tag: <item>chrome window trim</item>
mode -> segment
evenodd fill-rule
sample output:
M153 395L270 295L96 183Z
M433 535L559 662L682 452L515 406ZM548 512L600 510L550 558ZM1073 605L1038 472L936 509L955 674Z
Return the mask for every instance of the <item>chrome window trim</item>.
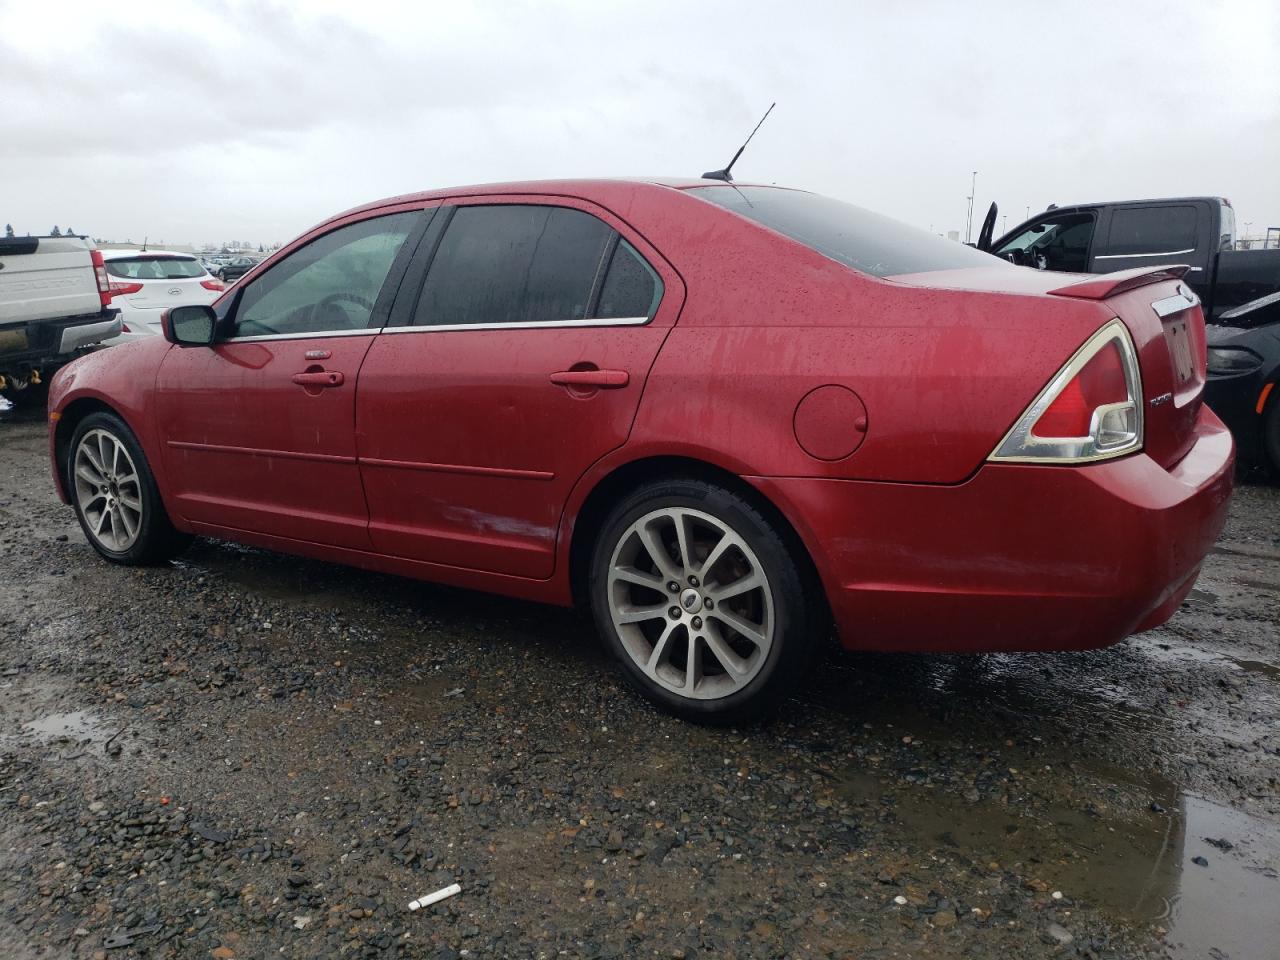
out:
M1164 256L1171 256L1196 252L1194 247L1175 251L1124 254L1098 255L1094 258L1099 260L1108 259L1121 259L1151 257Z
M442 332L455 332L475 330L511 330L544 328L637 326L649 324L651 317L630 317L628 318L587 318L570 320L464 324L436 324L408 325L382 328L382 333L392 334Z
M360 328L354 329L278 334L255 335L243 337L232 337L216 341L216 343L235 343L324 338L355 336L371 336L382 332L382 328Z
M270 334L227 338L217 343L238 343L357 336L370 336L380 334L392 334L481 330L528 329L542 328L639 326L648 324L652 318L646 317L624 318L592 318L557 321L536 321L501 323L434 325L414 325L346 330L321 331L283 334Z

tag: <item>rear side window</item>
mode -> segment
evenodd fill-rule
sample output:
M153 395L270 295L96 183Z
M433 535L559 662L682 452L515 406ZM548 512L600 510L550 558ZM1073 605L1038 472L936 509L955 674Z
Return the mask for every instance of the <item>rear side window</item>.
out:
M1190 205L1151 207L1117 208L1112 211L1106 254L1111 257L1157 255L1192 252L1196 246L1197 209Z
M539 205L484 205L457 207L442 239L421 292L414 320L415 325L509 324L583 320L587 317L595 282L614 235L610 227L595 217L575 209Z
M202 264L195 258L175 257L140 256L135 257L106 260L104 265L109 275L121 278L136 280L155 280L199 278L205 276L206 272Z
M978 267L997 268L1007 264L988 254L850 204L802 191L770 187L725 185L691 188L689 194L717 205L801 243L823 255L856 270L879 277L933 271Z

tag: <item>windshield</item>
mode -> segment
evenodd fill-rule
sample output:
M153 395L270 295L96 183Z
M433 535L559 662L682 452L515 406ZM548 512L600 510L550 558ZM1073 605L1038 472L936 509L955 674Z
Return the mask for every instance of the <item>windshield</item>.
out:
M206 272L202 264L194 258L151 256L134 257L106 260L105 266L108 273L117 277L136 280L157 280L198 278L205 276Z
M689 193L720 206L801 243L827 257L859 271L879 277L964 268L1002 266L1001 261L975 249L856 206L808 192L772 187L726 185L690 188Z

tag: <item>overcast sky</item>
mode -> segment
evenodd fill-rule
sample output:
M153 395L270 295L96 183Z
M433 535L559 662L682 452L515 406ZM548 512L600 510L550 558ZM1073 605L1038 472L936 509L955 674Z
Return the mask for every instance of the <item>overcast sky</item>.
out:
M823 192L941 232L964 228L971 171L978 170L976 219L996 199L1011 225L1050 203L1216 193L1233 200L1240 223L1280 226L1280 2L1253 2L941 2L658 2L357 3L103 2L0 0L0 217L22 233L46 233L53 224L115 240L286 240L333 212L383 196L433 187L499 180L568 176L693 175L724 165L771 101L779 104L735 169L739 181L775 182Z

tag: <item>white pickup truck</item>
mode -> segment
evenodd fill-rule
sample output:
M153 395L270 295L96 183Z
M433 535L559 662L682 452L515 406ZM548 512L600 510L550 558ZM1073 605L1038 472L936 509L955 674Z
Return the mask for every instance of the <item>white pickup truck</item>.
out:
M17 399L29 387L36 386L58 366L72 358L84 348L119 334L121 327L120 312L110 306L109 282L101 255L89 238L75 236L43 237L0 237L0 390Z

